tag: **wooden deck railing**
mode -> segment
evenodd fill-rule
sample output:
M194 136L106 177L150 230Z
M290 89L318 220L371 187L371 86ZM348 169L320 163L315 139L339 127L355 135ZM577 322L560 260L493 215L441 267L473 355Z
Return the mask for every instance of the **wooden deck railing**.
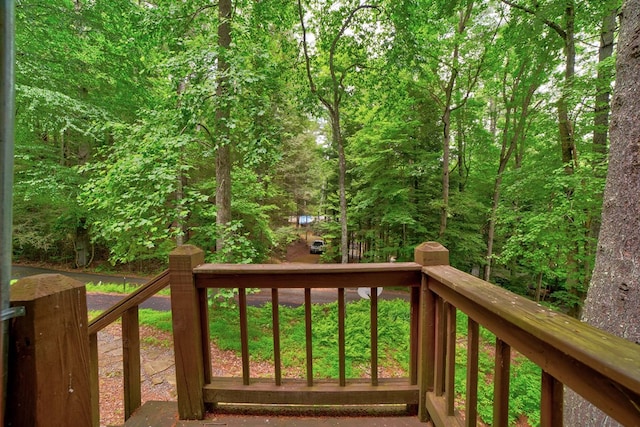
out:
M424 368L420 375L421 405L420 417L431 418L436 426L453 425L475 426L477 418L478 355L479 351L479 324L495 334L493 426L508 426L508 418L511 354L513 348L543 369L540 384L542 426L563 426L563 384L572 389L623 425L640 426L640 345L609 334L446 265L424 267L421 297L421 323L424 328L421 345L421 364ZM467 362L467 391L462 400L465 411L463 422L456 404L459 399L454 389L455 371L456 311L464 312L468 317Z
M625 425L638 425L640 421L640 346L610 335L448 266L448 251L437 243L429 242L415 249L415 263L336 265L203 265L203 252L192 246L180 246L170 257L170 274L179 415L181 419L202 419L206 403L226 402L328 404L418 403L420 419L432 421L436 426L475 426L478 419L478 381L479 325L486 328L496 335L494 381L493 426L507 426L508 415L511 349L515 349L543 369L540 382L541 404L541 426L562 426L563 385L568 386ZM344 378L344 288L358 286L406 286L411 292L411 358L409 378L400 381L377 378L376 334L377 314L376 292L371 292L372 356L372 379L366 383ZM242 379L213 379L209 347L207 288L239 288L240 322L243 364ZM311 343L310 295L314 288L335 288L339 307L338 339L340 372L338 380L328 384L313 379L313 350ZM299 381L284 380L280 374L278 290L285 288L303 288L305 297L306 349L306 378ZM274 378L266 382L250 376L245 288L272 289L273 302ZM455 389L456 314L459 310L468 316L466 396L457 396Z
M122 318L123 381L124 401L124 417L126 421L141 404L141 379L140 346L138 313L140 304L164 288L169 285L169 273L167 269L145 284L91 321L88 326L90 353L90 367L92 424L98 427L100 419L99 398L99 373L98 332L117 320Z
M192 372L192 379L177 377L178 395L186 393L193 398L186 401L179 398L180 413L188 418L201 418L204 403L304 404L309 405L367 404L390 403L418 405L417 369L419 288L421 277L421 266L415 263L326 265L293 264L263 265L200 264L187 259L202 256L199 251L192 247L180 249L190 254L173 254L170 262L174 331L176 346L176 372ZM377 342L378 332L377 287L406 287L412 303L411 318L410 370L407 378L380 378L378 372L378 359ZM209 347L207 291L211 288L238 288L239 322L242 359L242 378L213 378ZM371 287L371 343L370 380L346 378L345 287ZM338 355L339 374L337 380L319 380L314 378L312 338L311 295L315 288L333 289L338 303ZM298 379L283 379L280 358L279 289L304 289L306 343L301 343L306 354L305 377ZM250 371L246 288L256 288L271 291L274 358L273 379L252 378ZM172 268L178 263L187 270L181 272ZM191 347L178 350L179 345ZM198 336L193 336L194 330L199 330ZM179 304L184 310L175 309Z

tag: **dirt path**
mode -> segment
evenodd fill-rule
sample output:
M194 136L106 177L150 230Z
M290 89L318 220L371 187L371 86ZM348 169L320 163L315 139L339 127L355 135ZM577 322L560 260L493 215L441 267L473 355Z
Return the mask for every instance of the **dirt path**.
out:
M309 235L293 243L287 248L287 252L285 262L292 263L297 263L318 264L320 261L320 255L314 254L310 254L308 242L312 242L313 240L318 239L318 237L310 234ZM305 239L307 240L305 243Z

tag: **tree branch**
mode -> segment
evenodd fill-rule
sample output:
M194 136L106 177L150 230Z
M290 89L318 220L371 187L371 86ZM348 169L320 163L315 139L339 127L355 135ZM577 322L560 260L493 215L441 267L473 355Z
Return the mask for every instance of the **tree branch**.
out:
M567 36L566 32L561 26L554 22L540 16L537 10L531 9L521 5L515 3L511 0L500 0L505 4L529 14L534 16L542 21L546 25L552 29L564 40L566 40Z
M329 66L331 77L334 87L334 101L339 102L340 98L338 88L344 78L344 75L338 80L335 73L334 58L338 43L341 38L353 19L356 13L361 10L368 9L379 11L380 7L376 5L362 4L353 9L348 15L338 33L334 38L331 45L329 59Z

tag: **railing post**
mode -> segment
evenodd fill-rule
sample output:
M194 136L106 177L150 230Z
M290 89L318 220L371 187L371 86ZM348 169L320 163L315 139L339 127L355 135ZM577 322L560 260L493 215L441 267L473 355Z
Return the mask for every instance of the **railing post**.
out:
M436 334L435 309L436 301L435 297L429 289L429 278L423 274L421 285L419 304L420 321L419 326L418 360L419 364L418 369L419 399L418 416L421 421L427 421L429 417L426 406L426 392L433 391L434 383L434 371ZM422 266L449 265L449 252L445 247L436 242L425 242L414 249L414 261Z
M88 321L85 286L81 283L62 275L47 274L23 278L10 288L11 305L26 307L26 316L13 319L11 323L9 365L9 388L6 419L6 426L92 426Z
M122 320L123 367L124 416L125 422L141 405L141 375L139 321L139 314L138 305L123 313Z
M176 248L169 256L169 264L173 329L176 375L176 386L178 397L178 407L180 419L204 419L204 402L203 397L204 373L202 339L198 293L194 283L193 268L204 262L204 254L202 250L192 245L184 245Z

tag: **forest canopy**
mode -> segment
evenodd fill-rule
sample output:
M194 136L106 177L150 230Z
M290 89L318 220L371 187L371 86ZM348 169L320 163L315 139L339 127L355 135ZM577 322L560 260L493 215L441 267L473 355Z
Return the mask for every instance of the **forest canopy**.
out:
M326 262L347 262L350 248L357 248L360 261L412 260L414 246L435 239L451 251L451 264L519 293L554 304L575 315L580 310L593 268L607 164L609 100L614 81L617 0L500 0L330 1L306 0L237 1L21 0L16 3L16 131L14 207L14 258L67 263L81 267L101 259L116 264L161 265L174 245L188 242L206 249L210 262L266 262L296 235L292 218L313 217L312 230L327 241Z

